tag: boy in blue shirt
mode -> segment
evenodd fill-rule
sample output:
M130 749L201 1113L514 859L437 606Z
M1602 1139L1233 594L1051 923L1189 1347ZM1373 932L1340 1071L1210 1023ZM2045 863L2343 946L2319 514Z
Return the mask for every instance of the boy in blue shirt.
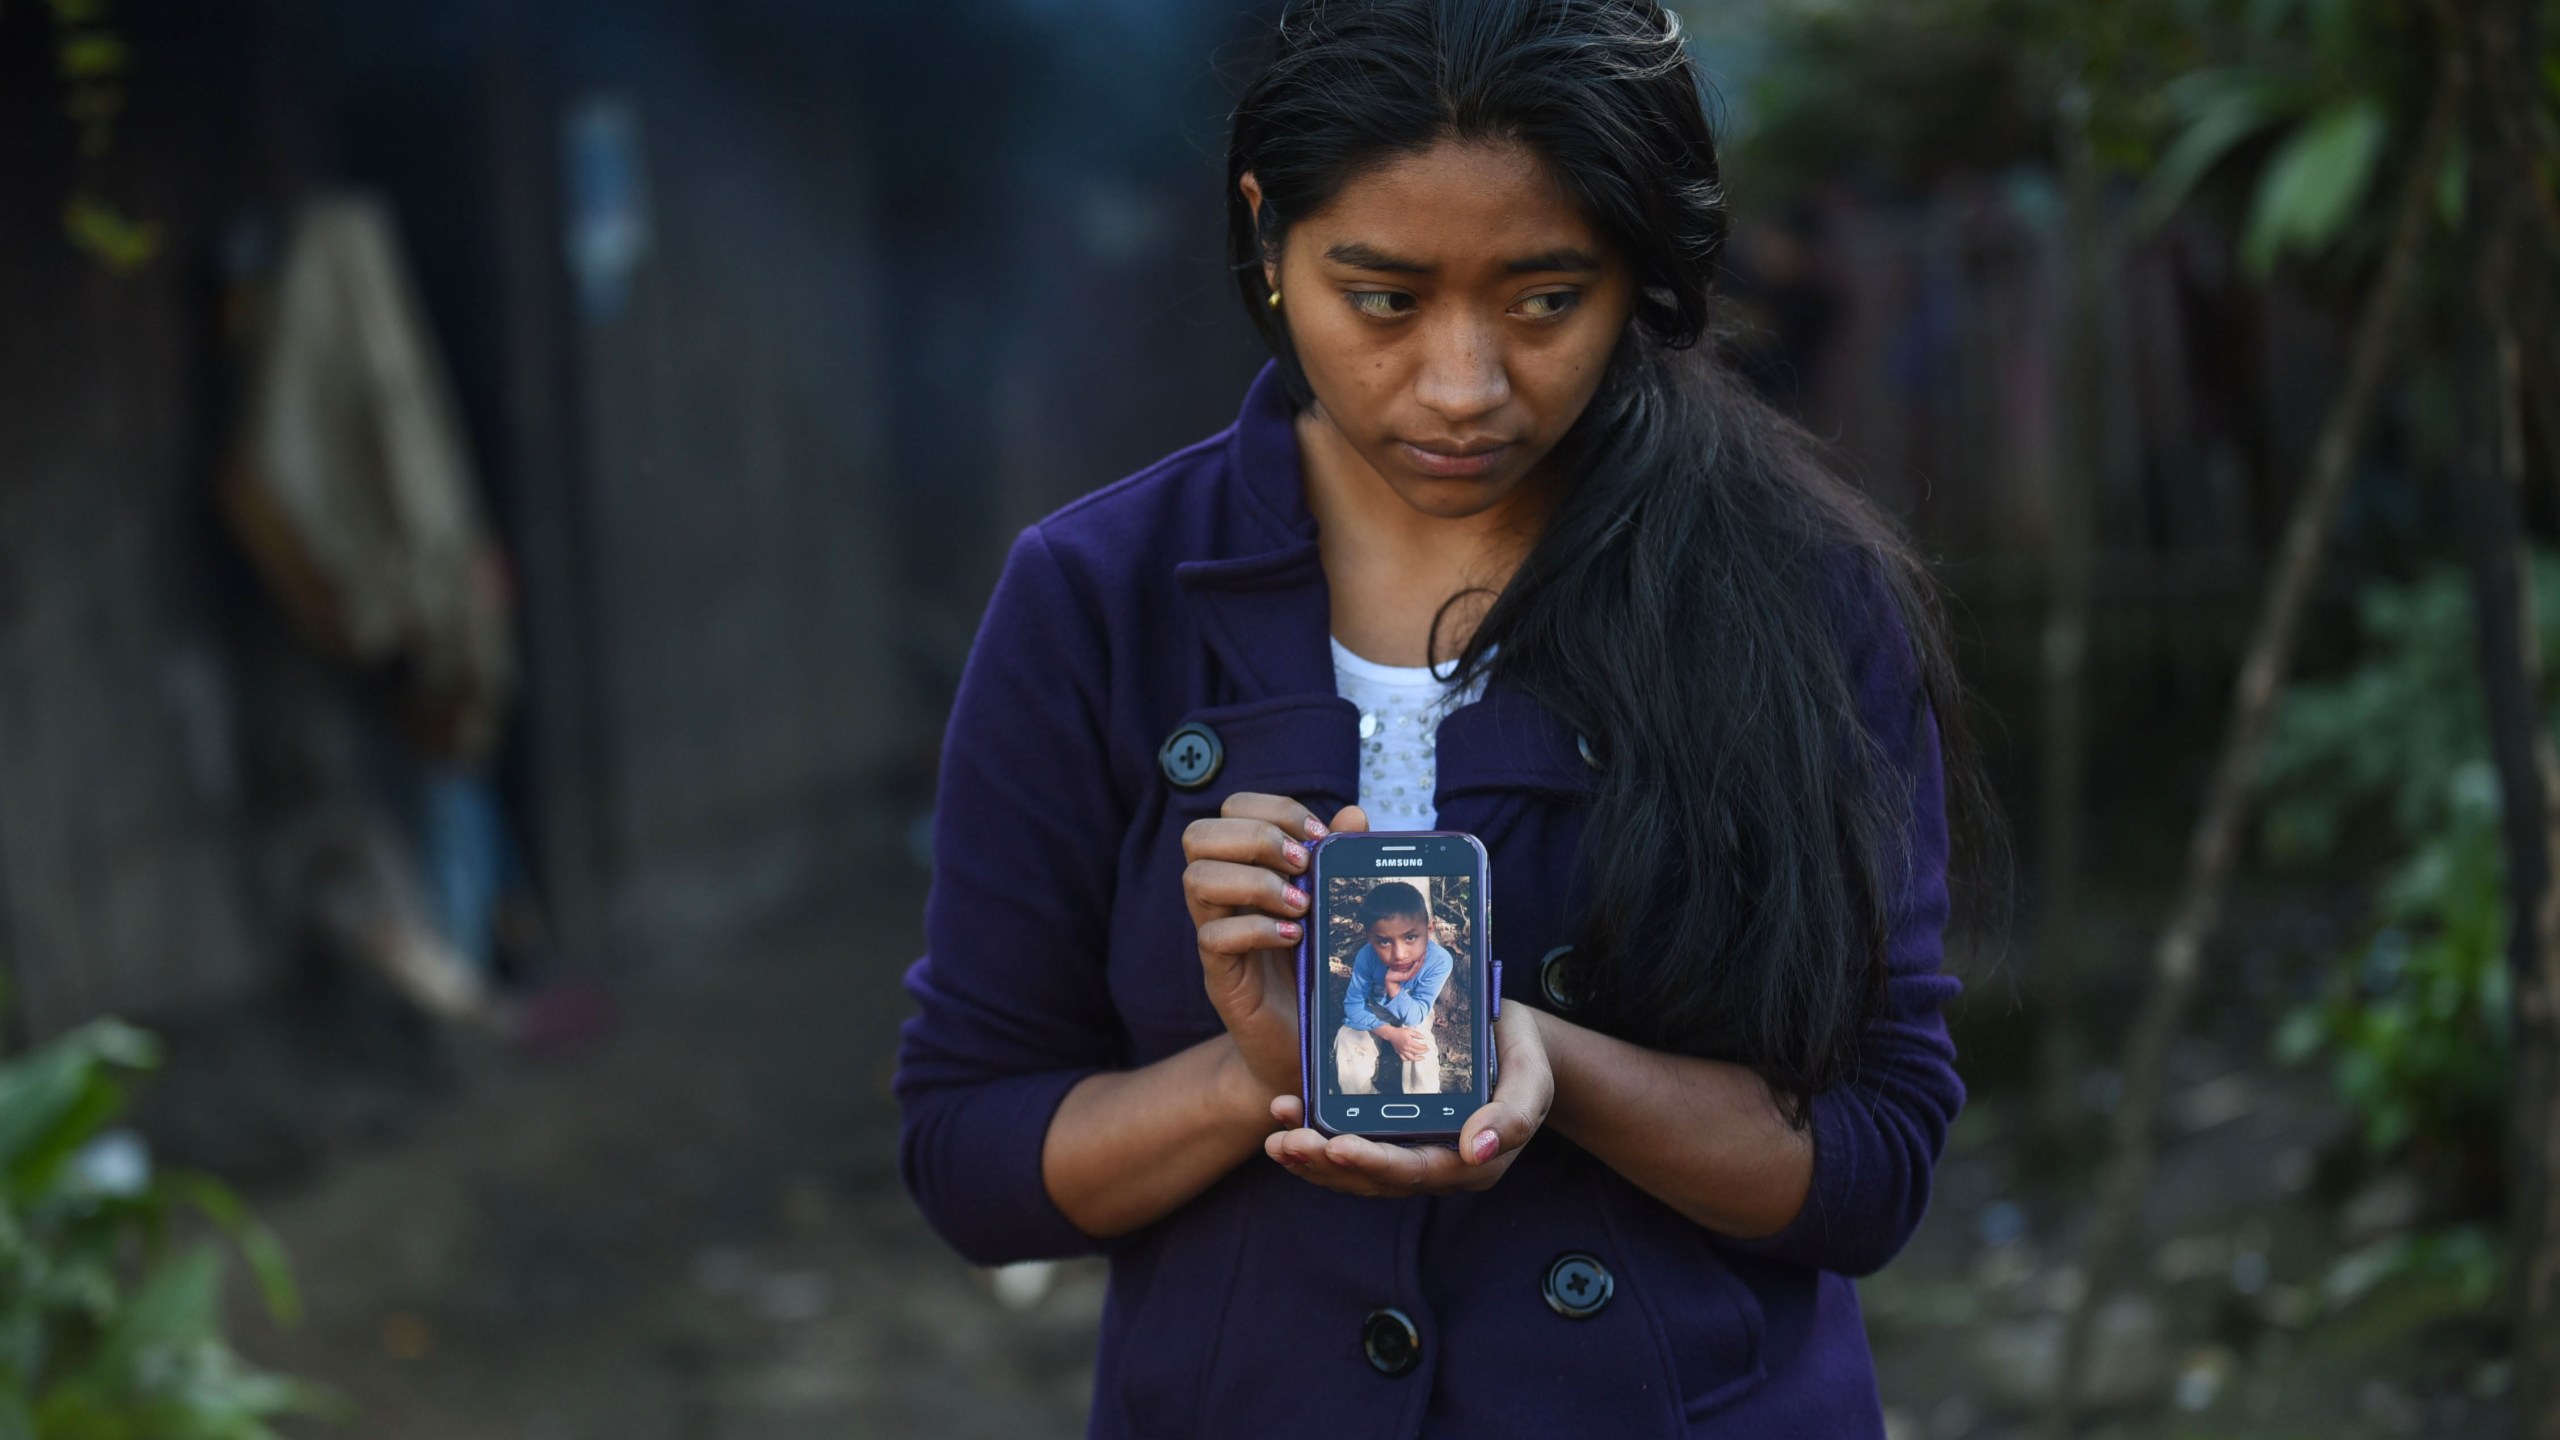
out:
M1376 1063L1390 1051L1401 1063L1404 1094L1437 1094L1441 1087L1440 1061L1431 1026L1433 1007L1455 966L1451 953L1430 938L1430 918L1422 893L1410 883L1390 881L1375 885L1362 900L1360 915L1369 939L1354 955L1344 1002L1345 1021L1334 1037L1335 1066L1342 1094L1377 1094Z

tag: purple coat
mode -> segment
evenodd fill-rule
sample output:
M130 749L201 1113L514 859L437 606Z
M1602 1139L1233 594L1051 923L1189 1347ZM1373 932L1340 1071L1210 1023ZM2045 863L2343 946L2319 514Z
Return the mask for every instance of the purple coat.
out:
M1681 1436L1838 1437L1882 1434L1880 1403L1853 1283L1894 1257L1922 1218L1947 1127L1964 1100L1939 1006L1959 988L1940 968L1946 846L1937 739L1901 625L1875 588L1849 647L1866 721L1912 786L1912 866L1893 904L1887 1010L1867 1030L1858 1080L1815 1098L1813 1190L1799 1218L1773 1238L1732 1241L1682 1218L1552 1131L1539 1135L1489 1193L1389 1201L1330 1193L1255 1157L1165 1220L1109 1242L1083 1236L1051 1202L1040 1175L1044 1133L1063 1095L1086 1074L1151 1062L1218 1033L1181 890L1181 830L1237 789L1295 796L1323 816L1356 797L1356 711L1335 693L1328 605L1285 387L1266 365L1230 428L1061 510L1021 534L1000 577L959 689L943 755L925 955L906 978L920 1011L904 1025L898 1080L904 1181L933 1227L978 1264L1099 1252L1111 1258L1090 1434L1099 1437ZM1560 720L1497 677L1479 702L1451 712L1437 735L1439 823L1478 835L1492 856L1492 938L1510 997L1539 1005L1539 960L1576 933L1570 878L1595 776ZM1208 726L1224 755L1207 784L1181 789L1162 742L1188 721Z

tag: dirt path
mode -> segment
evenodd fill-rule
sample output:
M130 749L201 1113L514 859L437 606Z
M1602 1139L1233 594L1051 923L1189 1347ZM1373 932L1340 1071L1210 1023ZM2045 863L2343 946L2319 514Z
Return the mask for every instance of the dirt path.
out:
M893 1171L894 1115L885 1084L903 999L895 976L914 951L915 892L869 896L864 909L881 917L874 953L849 954L827 940L842 924L764 938L729 959L669 965L632 990L617 1030L596 1047L555 1065L491 1062L395 1143L341 1157L312 1185L255 1198L292 1253L309 1314L298 1331L281 1336L244 1306L235 1330L252 1356L330 1382L364 1406L356 1423L296 1432L392 1440L770 1440L823 1436L1069 1436L1081 1434L1101 1280L1098 1267L1065 1267L1040 1302L1015 1310L931 1236L897 1189Z

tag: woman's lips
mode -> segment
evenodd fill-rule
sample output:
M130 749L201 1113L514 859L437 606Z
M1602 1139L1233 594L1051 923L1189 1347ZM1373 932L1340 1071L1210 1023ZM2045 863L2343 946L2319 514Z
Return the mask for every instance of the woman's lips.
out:
M1511 445L1506 443L1474 453L1461 455L1426 449L1410 442L1398 441L1398 445L1408 463L1422 473L1440 477L1465 477L1483 474L1498 466L1507 455Z

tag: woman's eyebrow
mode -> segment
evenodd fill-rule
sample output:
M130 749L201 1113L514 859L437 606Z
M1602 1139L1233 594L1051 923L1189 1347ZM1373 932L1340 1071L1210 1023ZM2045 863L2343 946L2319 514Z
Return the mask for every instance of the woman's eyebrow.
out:
M1393 255L1362 242L1346 241L1327 247L1324 258L1347 267L1386 273L1431 275L1437 268L1424 262ZM1580 247L1564 246L1504 261L1503 271L1512 274L1551 273L1596 273L1602 268L1598 257Z
M1329 247L1325 253L1326 259L1354 268L1394 273L1431 274L1434 268L1422 262L1392 256L1362 242L1342 242Z
M1552 272L1583 273L1596 273L1602 268L1598 257L1577 247L1566 246L1507 261L1504 267L1507 272L1515 274Z

